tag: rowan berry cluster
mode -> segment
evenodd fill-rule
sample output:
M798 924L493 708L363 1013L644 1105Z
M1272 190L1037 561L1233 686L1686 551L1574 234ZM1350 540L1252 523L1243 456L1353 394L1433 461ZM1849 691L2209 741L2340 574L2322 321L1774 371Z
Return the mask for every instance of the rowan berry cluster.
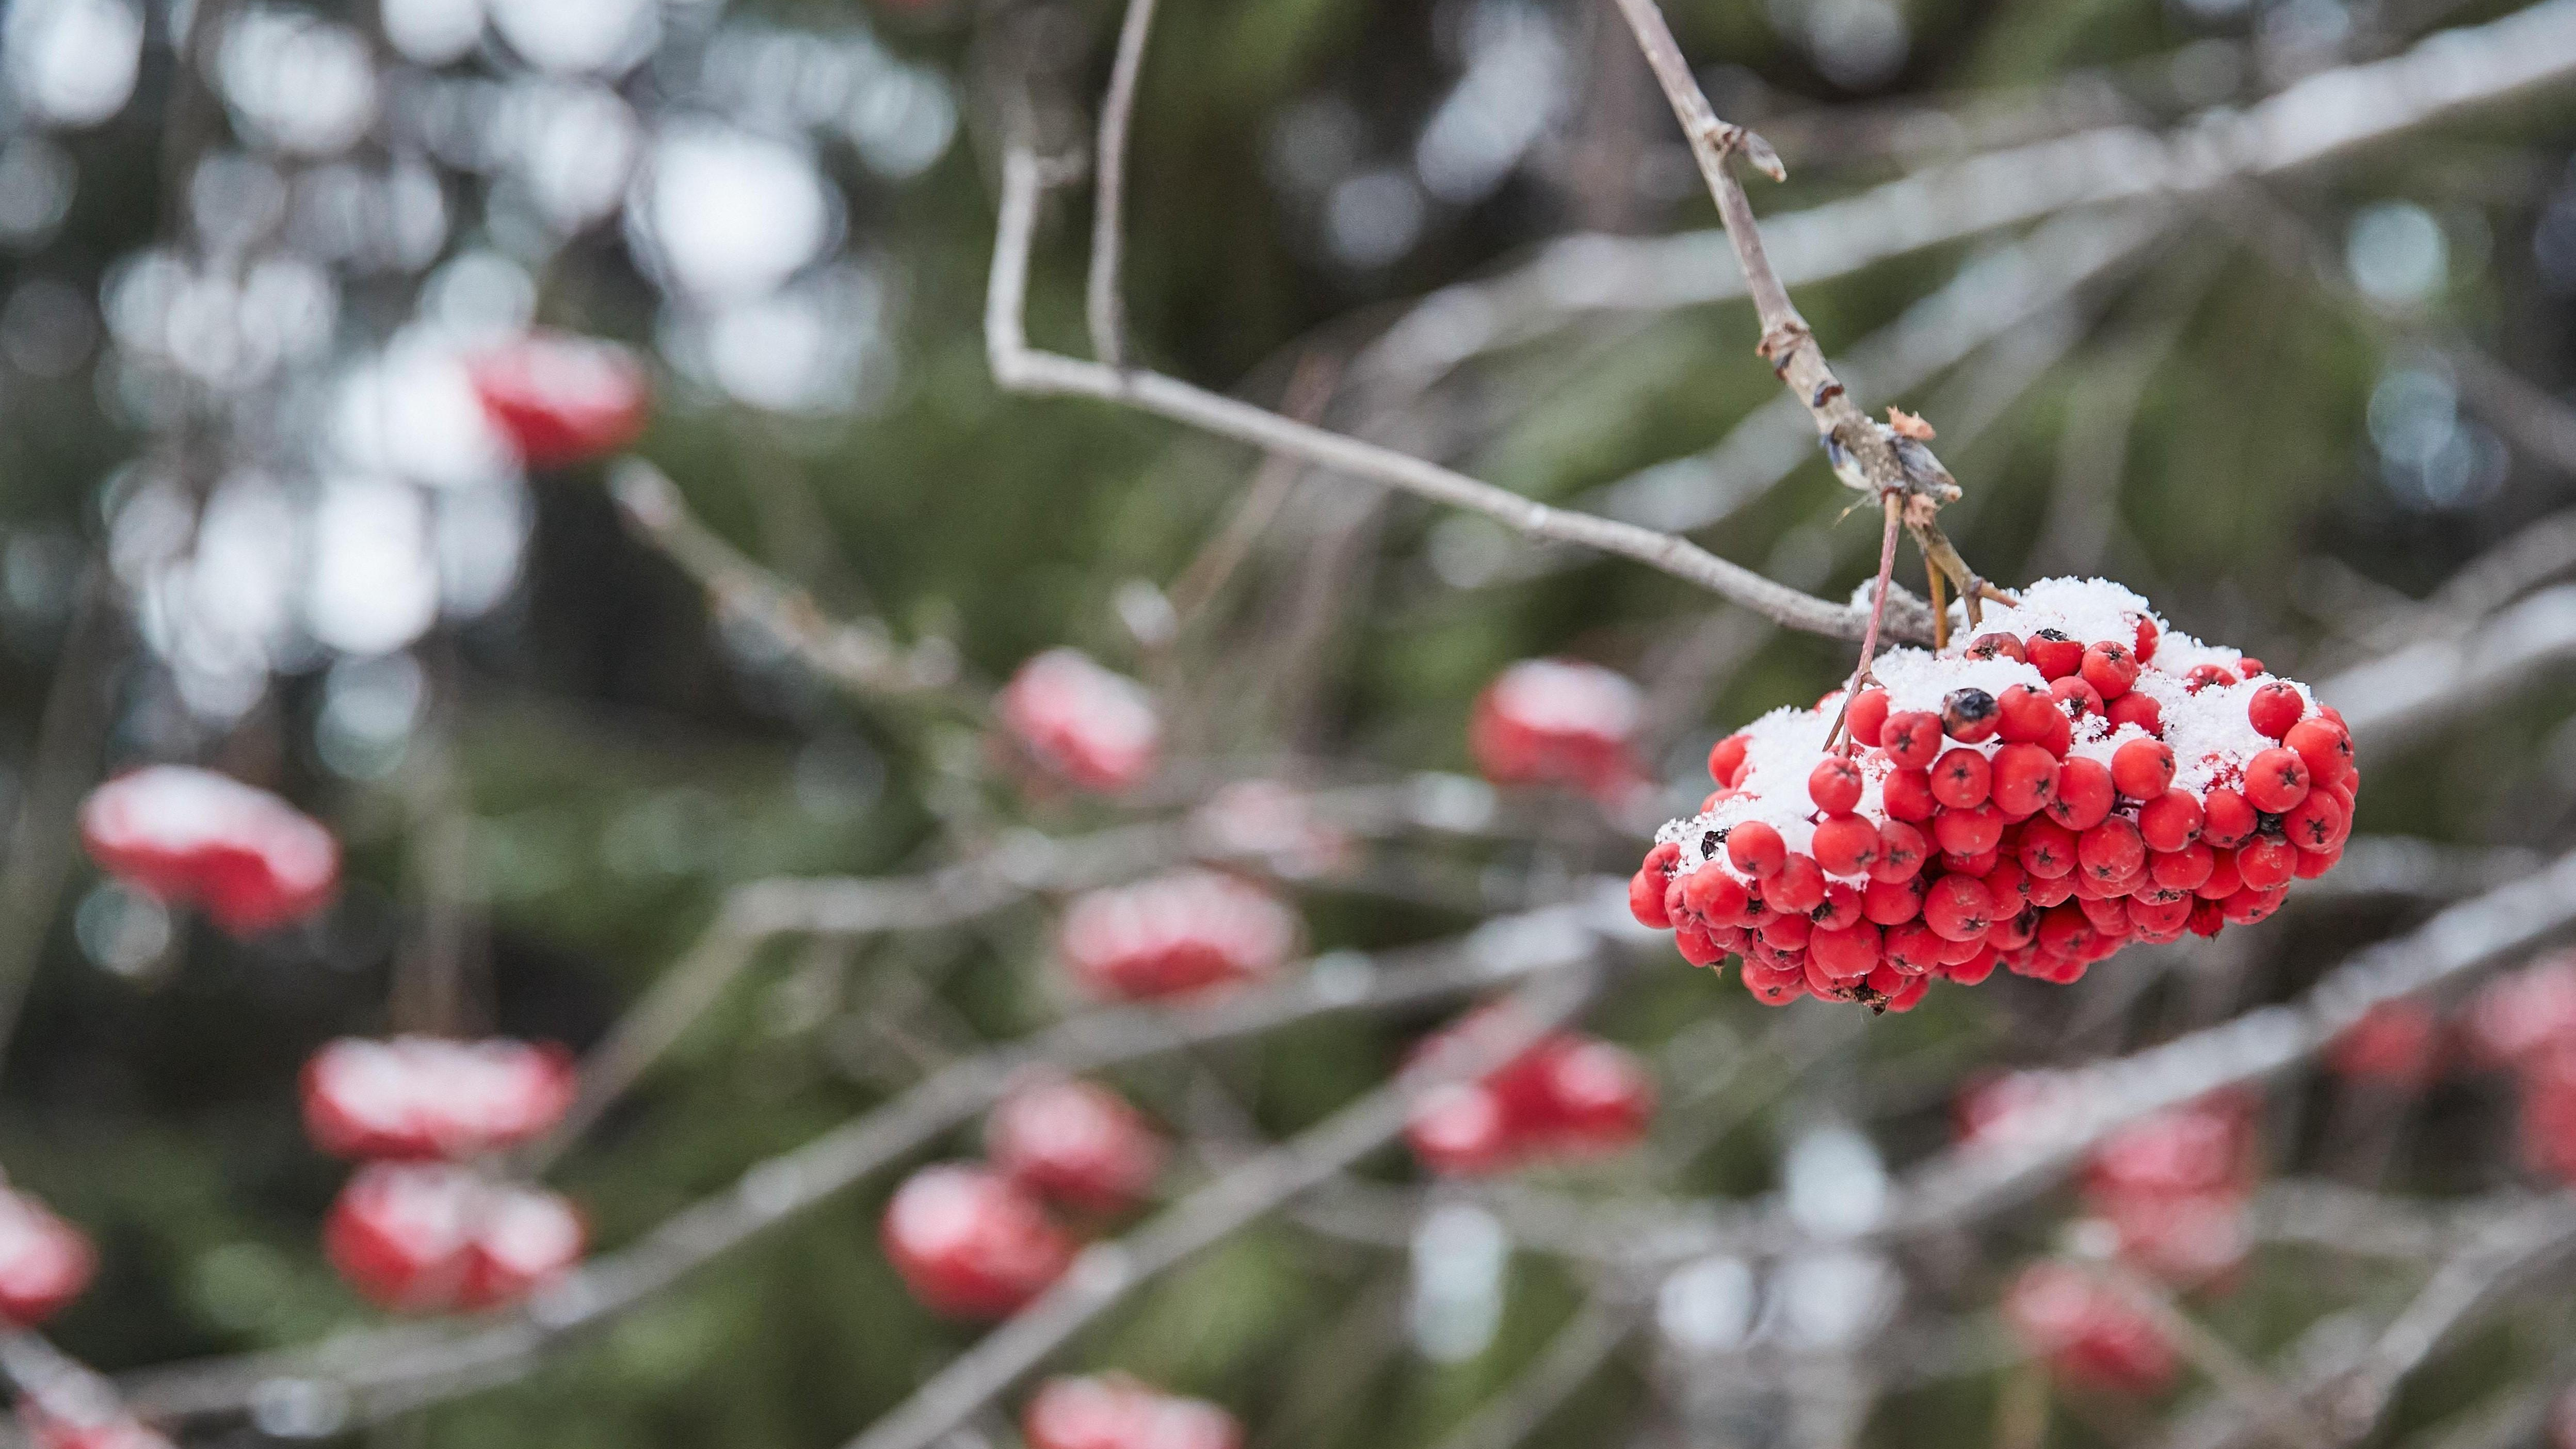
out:
M1162 727L1150 695L1136 681L1102 667L1077 649L1057 648L1028 658L1000 693L997 703L1000 724L1023 758L1051 781L1096 793L1113 794L1134 787L1152 774L1159 757Z
M409 1312L452 1312L510 1303L571 1268L582 1256L588 1234L579 1212L562 1196L533 1185L509 1182L469 1162L539 1137L561 1120L573 1097L574 1076L571 1056L559 1047L499 1039L469 1042L407 1036L389 1041L344 1039L328 1044L308 1062L301 1078L302 1106L308 1134L321 1151L363 1162L345 1185L324 1223L325 1254L351 1287L382 1307Z
M1270 893L1235 877L1208 870L1185 870L1126 886L1098 889L1077 897L1066 911L1059 933L1059 956L1076 986L1091 997L1120 1000L1159 999L1266 978L1277 970L1297 944L1299 921L1293 912Z
M1632 749L1643 706L1637 688L1626 678L1605 668L1574 660L1532 659L1510 665L1477 696L1471 711L1467 738L1471 754L1486 779L1503 785L1555 785L1578 789L1605 800L1628 794L1644 780Z
M2341 858L2358 781L2349 734L2336 712L2252 660L2169 631L2134 593L2098 580L2048 580L1987 616L1988 629L1948 654L1889 650L1857 692L1773 712L1713 747L1708 768L1718 787L1697 816L1667 823L1631 884L1631 910L1647 926L1672 929L1684 958L1709 967L1737 954L1748 990L1771 1005L1808 995L1906 1011L1936 978L1974 985L1998 967L2062 984L2134 941L2168 941L2267 918L2294 879L2320 876Z
M1022 1430L1027 1449L1240 1449L1241 1427L1230 1413L1206 1401L1164 1393L1123 1374L1051 1378L1032 1396L1023 1413Z
M244 938L305 919L329 903L337 887L340 850L329 831L275 795L203 769L157 764L121 775L93 789L78 811L83 846L102 871L158 899L195 905L226 933Z
M2255 1151L2256 1102L2242 1093L2219 1093L2148 1116L2105 1139L2088 1157L2082 1191L2090 1212L2114 1228L2119 1258L2143 1273L2182 1287L2206 1284L2241 1265L2251 1245L2246 1213L2259 1175Z
M1096 1219L1124 1212L1145 1198L1166 1157L1163 1138L1123 1098L1092 1083L1050 1078L1023 1083L998 1103L985 1124L989 1163L945 1162L918 1169L889 1200L879 1229L882 1247L916 1301L944 1316L972 1319L1004 1318L1047 1288L1070 1262L1076 1238L1049 1212L1050 1203Z
M558 468L595 460L626 448L641 434L650 416L651 396L642 361L631 349L606 341L542 329L465 360L467 380L488 419L530 469Z
M2471 1047L2482 1064L2511 1072L2519 1099L2518 1137L2524 1162L2532 1171L2562 1183L2576 1184L2576 956L2559 956L2487 985L2470 1006L2468 1024Z
M86 1290L95 1273L98 1258L89 1237L29 1194L0 1188L0 1321L14 1328L30 1328L49 1318Z
M2410 998L2379 1004L2330 1042L2322 1060L2329 1071L2348 1081L2372 1084L2400 1092L2420 1091L2440 1070L2444 1055L2441 1024L2434 1010L2420 1001Z
M1443 1176L1481 1176L1510 1171L1539 1162L1607 1153L1639 1141L1654 1111L1656 1096L1651 1076L1633 1054L1609 1042L1574 1032L1553 1032L1479 1080L1447 1084L1423 1095L1407 1124L1407 1139L1423 1165ZM1417 1059L1455 1046L1463 1026L1431 1036L1417 1048Z

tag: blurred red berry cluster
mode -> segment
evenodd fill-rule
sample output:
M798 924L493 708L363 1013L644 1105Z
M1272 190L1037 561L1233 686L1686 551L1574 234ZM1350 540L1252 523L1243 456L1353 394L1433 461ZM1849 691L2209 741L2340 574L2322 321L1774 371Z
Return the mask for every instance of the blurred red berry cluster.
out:
M1644 1064L1615 1044L1573 1032L1553 1032L1478 1080L1443 1085L1422 1096L1407 1124L1407 1139L1424 1166L1444 1176L1473 1176L1506 1172L1537 1162L1606 1153L1639 1141L1653 1114L1657 1094ZM1426 1039L1415 1051L1418 1060L1454 1046L1467 1028L1464 1024Z
M1473 704L1468 727L1468 745L1479 770L1496 785L1555 785L1577 789L1612 801L1639 787L1644 774L1633 754L1633 740L1641 717L1641 698L1634 683L1614 672L1583 661L1537 658L1512 664L1480 693Z
M920 1168L887 1202L879 1237L889 1260L917 1301L945 1316L973 1319L1004 1318L1046 1289L1070 1262L1076 1238L1049 1212L1050 1203L1099 1219L1128 1211L1149 1193L1166 1155L1161 1135L1120 1096L1093 1083L1046 1077L1020 1084L996 1104L985 1125L989 1165L949 1161Z
M158 764L121 775L93 789L78 812L83 845L102 871L156 898L198 906L219 928L235 936L250 936L304 919L328 904L338 883L339 847L329 831L275 795L204 769Z
M1296 914L1269 892L1235 877L1207 870L1184 870L1125 886L1102 888L1077 897L1065 913L1059 933L1059 955L1077 989L1095 998L1120 1000L1158 999L1261 980L1274 973L1294 949L1299 935Z
M1054 1378L1043 1384L1024 1409L1021 1429L1028 1449L1237 1449L1241 1442L1240 1426L1230 1413L1206 1401L1163 1393L1123 1374Z

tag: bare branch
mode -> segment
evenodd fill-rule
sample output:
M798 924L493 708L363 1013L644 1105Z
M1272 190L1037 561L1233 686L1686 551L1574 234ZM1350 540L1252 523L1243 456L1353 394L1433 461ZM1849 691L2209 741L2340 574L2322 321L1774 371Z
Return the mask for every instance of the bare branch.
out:
M2542 590L2497 613L2376 658L2317 683L2318 696L2340 707L2357 744L2373 750L2401 749L2452 720L2485 708L2531 683L2548 670L2576 656L2576 583Z
M654 466L631 456L616 463L610 482L611 494L630 529L674 561L704 589L720 612L751 621L818 675L854 695L867 699L937 697L962 711L979 711L982 703L956 688L956 652L942 641L902 650L878 624L833 621L803 590L789 586L747 558L689 513L677 486Z
M1158 373L1117 369L1028 348L1022 321L1030 251L1042 178L1041 163L1025 143L1014 140L1005 152L996 244L985 322L988 355L997 380L1008 389L1029 393L1080 396L1125 404L1365 480L1488 517L1530 537L1567 542L1635 559L1770 616L1788 628L1856 641L1865 626L1864 612L1791 590L1716 556L1684 539L1585 513L1553 508L1423 459L1287 418ZM1887 630L1894 636L1919 642L1931 636L1928 615L1899 616L1892 611Z
M1137 87L1156 0L1129 0L1120 31L1112 73L1099 118L1095 160L1096 186L1086 314L1096 360L1112 368L1126 367L1123 300L1120 285L1123 250L1123 200L1128 138Z

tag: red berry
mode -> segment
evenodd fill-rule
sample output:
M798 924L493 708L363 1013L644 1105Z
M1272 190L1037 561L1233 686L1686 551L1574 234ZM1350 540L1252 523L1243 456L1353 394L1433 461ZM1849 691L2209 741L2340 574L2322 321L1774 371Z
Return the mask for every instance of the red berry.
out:
M1928 771L1920 769L1898 769L1890 772L1882 779L1882 801L1886 812L1891 818L1920 824L1932 818L1940 803L1932 790Z
M2143 867L2147 851L2136 826L2126 819L2113 816L2082 832L2078 841L2078 860L2084 871L2096 881L2109 882L2123 880Z
M1961 856L1974 856L1997 848L2005 825L2002 814L1989 804L1966 809L1944 809L1933 821L1934 839L1946 853Z
M1805 914L1791 912L1775 913L1758 928L1757 934L1763 944L1777 951L1799 951L1805 949L1813 928L1813 921Z
M1641 925L1654 930L1671 929L1672 919L1664 904L1669 881L1658 872L1642 869L1631 877L1629 884L1629 905L1633 916Z
M1939 716L1927 711L1914 710L1891 713L1881 732L1882 747L1900 768L1919 769L1928 767L1941 750L1942 726Z
M1921 977L1939 965L1944 946L1950 944L1925 922L1919 919L1910 919L1889 927L1884 933L1882 947L1885 965L1893 968L1901 977ZM1876 980L1874 970L1872 984L1886 994L1890 985L1902 990L1902 983L1881 983Z
M1863 689L1851 699L1846 715L1846 733L1862 746L1875 747L1882 743L1882 730L1890 710L1890 700L1885 690L1873 687Z
M2024 684L2016 684L2005 689L1997 701L1998 734L2007 742L2036 743L2049 737L2064 722L2053 697L2045 688Z
M2070 830L2080 832L2102 822L2115 804L2115 789L2109 769L2097 760L2072 756L2060 763L2053 794L2044 811L2047 817Z
M2130 740L2115 750L2110 767L2113 784L2119 795L2141 801L2154 799L2167 791L2175 772L2175 761L2171 748L2158 739Z
M2204 819L2201 838L2215 848L2232 849L2251 836L2260 822L2252 804L2238 791L2223 787L2213 787L2205 793L2201 801Z
M1851 926L1862 919L1862 897L1859 889L1840 881L1828 881L1822 905L1809 913L1817 929L1838 929Z
M1981 742L1996 734L1999 724L1999 706L1994 696L1982 689L1970 687L1951 691L1944 698L1941 714L1942 726L1948 736L1966 745Z
M1922 878L1918 875L1895 881L1872 880L1864 887L1862 897L1864 919L1882 926L1893 926L1919 916L1926 886Z
M2196 891L2187 927L2192 933L2207 938L2219 934L2225 923L2222 908L2218 901L2204 897Z
M2211 872L2203 883L2192 888L2195 895L2205 899L2222 901L2242 889L2243 884L2236 865L2236 852L2231 849L2213 849Z
M1878 964L1881 954L1881 934L1878 926L1862 921L1840 928L1817 927L1811 935L1808 950L1809 967L1837 983L1846 983L1863 978Z
M2296 752L2308 765L2313 779L2322 782L2337 782L2352 770L2354 756L2350 735L2340 723L2321 717L2313 717L2296 722L2282 737L2283 743Z
M2085 650L2083 645L2055 629L2043 629L2028 637L2025 642L2026 660L2047 680L2052 681L2076 674L2080 668Z
M2431 1009L2419 1001L2407 999L2377 1005L2330 1043L2324 1059L2328 1068L2343 1077L2381 1082L2404 1089L2419 1089L2436 1071L2441 1047L2439 1022Z
M2102 718L2105 713L2105 701L2096 687L2078 675L2055 680L2050 687L2052 698L2056 701L2060 712L2070 721L2088 718Z
M2284 681L2270 680L2254 689L2247 700L2248 719L2257 733L2279 741L2299 721L2305 710L2305 700L2294 686Z
M1850 876L1863 874L1876 857L1878 834L1871 822L1854 814L1831 815L1815 829L1811 846L1817 864L1829 875Z
M1979 635L1971 641L1964 652L1964 657L1980 660L2004 658L2019 662L2027 662L2027 653L2021 638L2005 632L1989 632Z
M2176 893L2172 899L2154 900L2133 896L2127 900L2126 908L2130 923L2135 933L2145 937L2177 937L2186 928L2191 912L2193 898L2186 893Z
M1930 793L1940 805L1953 809L1971 809L1987 801L1991 785L1991 767L1986 757L1974 749L1962 746L1945 751L1934 763L1930 771Z
M2105 719L2115 729L2124 726L2134 726L2150 736L2161 736L2163 727L2160 705L2153 697L2141 691L2133 689L2106 704Z
M2139 667L2130 646L2113 641L2095 643L2085 651L2080 667L2081 675L2105 702L2128 693L2137 676Z
M2244 888L2253 891L2267 891L2284 886L2294 877L2295 851L2286 841L2274 836L2257 836L2236 851L2235 864Z
M1931 849L1923 834L1912 825L1902 821L1892 820L1880 826L1877 857L1869 869L1873 881L1899 881L1913 877L1920 871Z
M1740 822L1729 829L1724 842L1728 858L1739 870L1758 879L1767 879L1783 868L1787 854L1783 838L1775 827L1758 820Z
M2192 891L2209 879L2214 869L2215 853L2208 845L2193 841L2176 850L2155 852L2150 861L2150 876L2158 886L2173 890Z
M2076 833L2043 815L2025 822L2021 828L2016 855L2017 861L2030 876L2043 880L2065 877L2077 868Z
M1690 914L1713 926L1732 926L1740 924L1751 902L1751 893L1745 884L1716 864L1710 863L1701 866L1681 878L1684 902Z
M1450 1177L1478 1176L1502 1171L1516 1165L1520 1143L1515 1139L1508 1111L1500 1095L1485 1082L1453 1082L1432 1090L1417 1101L1407 1119L1406 1138L1417 1158L1434 1173ZM1692 960L1695 965L1715 964L1711 961ZM1676 939L1687 940L1690 933L1681 932Z
M2250 679L2268 673L2266 667L2261 659L2250 656L2242 656L2237 662L2236 669L2241 678Z
M1806 995L1807 989L1803 965L1783 970L1775 970L1748 963L1741 974L1748 992L1766 1005L1784 1006Z
M997 698L997 713L1003 728L1034 763L1079 789L1114 794L1140 783L1153 772L1159 756L1161 727L1152 696L1133 680L1104 668L1079 651L1060 647L1032 657L1023 664Z
M2002 914L2017 910L2028 901L2029 876L2016 859L2000 858L1979 876L1982 884L1987 888L1997 913Z
M2328 873L2340 861L2342 850L2339 845L2321 853L2302 849L2297 851L2293 872L2297 879L2316 879Z
M325 1254L346 1282L379 1306L408 1311L445 1311L496 1306L519 1297L571 1267L580 1257L586 1234L579 1216L564 1199L547 1191L494 1185L467 1169L444 1164L374 1162L351 1177L325 1220Z
M2287 839L2300 851L2321 853L2338 849L2345 835L2345 820L2342 809L2331 794L2321 791L2311 791L2305 798L2282 815L2281 825Z
M2143 613L2135 613L2134 617L2135 657L2141 665L2151 662L2155 654L2160 638L2160 630L2154 618Z
M2205 688L2213 686L2232 686L2239 682L2238 676L2218 664L2202 663L2191 667L2185 674L2185 688L2188 693L2196 694Z
M35 1327L79 1296L93 1278L98 1258L88 1237L29 1194L0 1189L0 1321L21 1329Z
M1481 771L1496 784L1573 786L1600 795L1617 794L1640 776L1630 746L1642 703L1634 683L1601 666L1566 659L1531 659L1512 664L1479 694L1471 713L1467 741Z
M548 469L590 461L620 451L640 435L649 416L651 399L643 367L635 352L616 344L553 331L536 331L466 360L467 381L487 417L531 468Z
M1809 854L1793 853L1787 855L1780 870L1762 883L1762 894L1766 905L1775 911L1805 915L1817 909L1825 901L1827 882L1821 869Z
M1829 814L1849 813L1859 804L1864 782L1857 760L1848 756L1835 754L1826 756L1812 769L1807 784L1808 794L1816 806Z
M1164 1141L1122 1097L1093 1083L1061 1079L1034 1081L1014 1090L997 1104L986 1121L986 1150L993 1166L1019 1185L1076 1209L1110 1214L1130 1207L1150 1190L1164 1159Z
M1676 915L1674 926L1676 949L1689 964L1702 967L1714 966L1724 959L1730 948L1695 920Z
M1713 782L1722 787L1732 787L1738 783L1750 744L1750 739L1740 733L1722 738L1712 746L1708 760L1708 770Z
M2003 842L1999 840L1996 847L1968 855L1944 852L1937 857L1944 873L1982 877L2002 860L2001 847Z
M2161 794L2146 800L2141 805L2137 822L2141 835L2150 850L2168 852L2181 849L2198 839L2203 829L2203 809L2199 799L2180 789L2168 789Z
M2310 789L2310 775L2306 764L2295 751L2278 746L2257 752L2246 764L2244 792L2247 800L2258 810L2269 815L2289 811L2307 797Z
M1982 882L1969 876L1951 874L1935 882L1924 896L1922 913L1924 922L1944 939L1955 942L1978 940L1991 928L1995 909L1995 900Z
M2058 770L2057 759L2036 743L2014 743L2001 746L1990 760L1990 796L1996 808L2006 816L2017 820L2037 813L2045 807L2054 792Z
M102 870L152 896L196 905L223 931L238 938L252 936L308 918L326 906L337 889L339 848L329 831L275 795L215 773L186 766L156 765L126 773L95 788L79 807L78 822L85 849Z

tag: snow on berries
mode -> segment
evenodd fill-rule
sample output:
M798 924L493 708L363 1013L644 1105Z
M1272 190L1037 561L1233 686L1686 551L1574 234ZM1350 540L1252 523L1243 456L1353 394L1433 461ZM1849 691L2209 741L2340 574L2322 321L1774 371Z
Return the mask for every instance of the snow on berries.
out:
M2063 984L2134 941L2163 942L2261 920L2276 910L2293 879L2321 876L2341 858L2359 778L2347 728L2301 684L2266 675L2259 662L2168 629L2136 594L2104 580L2050 579L2030 586L2015 605L1987 610L1981 631L1943 655L1909 648L1882 652L1856 694L1773 711L1715 745L1708 764L1717 787L1697 815L1665 824L1630 887L1631 911L1649 927L1672 930L1684 958L1709 967L1737 955L1747 990L1771 1005L1810 996L1909 1010L1935 978L1973 985L1998 968Z
M0 1321L16 1328L31 1328L46 1320L86 1290L96 1271L97 1253L86 1235L29 1194L0 1188Z
M1059 934L1059 956L1077 986L1094 997L1129 1000L1158 999L1267 978L1285 961L1299 939L1296 914L1269 893L1233 876L1206 870L1184 870L1125 886L1098 889L1076 898L1065 914Z
M1027 1449L1239 1449L1242 1431L1230 1413L1206 1401L1164 1393L1124 1374L1051 1378L1032 1396L1023 1413L1022 1430Z
M576 1086L571 1055L559 1046L498 1039L471 1042L409 1036L384 1041L349 1038L330 1042L306 1063L301 1082L303 1115L314 1146L331 1155L354 1159L461 1159L520 1144L551 1130L569 1107Z
M467 380L490 422L512 443L527 466L542 469L569 466L603 457L628 447L642 431L650 414L651 397L642 362L631 349L607 341L541 329L466 360Z
M1642 1137L1656 1105L1653 1082L1642 1063L1617 1045L1571 1031L1546 1034L1513 1060L1473 1081L1450 1083L1423 1095L1406 1124L1408 1142L1425 1166L1443 1176L1480 1176L1509 1171L1540 1161L1601 1154L1631 1145ZM1463 1025L1425 1039L1416 1053L1437 1052L1457 1040Z
M244 938L307 918L329 903L338 882L339 849L329 831L275 795L209 771L186 766L155 765L120 775L91 791L77 816L84 846L102 871L160 899L197 905L223 931Z
M1084 790L1105 794L1121 792L1143 782L1155 769L1161 744L1161 724L1150 695L1136 681L1102 667L1077 649L1058 648L1035 655L1022 665L998 696L998 713L1002 727L1030 761L1058 780Z
M582 1256L587 1234L582 1218L565 1198L542 1188L495 1181L468 1168L442 1162L376 1162L360 1168L344 1187L324 1223L324 1253L344 1281L380 1307L402 1312L435 1313L480 1310L513 1302L569 1270Z
M1643 777L1633 755L1633 740L1642 716L1642 698L1636 686L1623 676L1594 664L1566 659L1530 659L1510 665L1478 695L1470 715L1467 743L1480 772L1497 785L1565 785L1608 800L1630 791Z

